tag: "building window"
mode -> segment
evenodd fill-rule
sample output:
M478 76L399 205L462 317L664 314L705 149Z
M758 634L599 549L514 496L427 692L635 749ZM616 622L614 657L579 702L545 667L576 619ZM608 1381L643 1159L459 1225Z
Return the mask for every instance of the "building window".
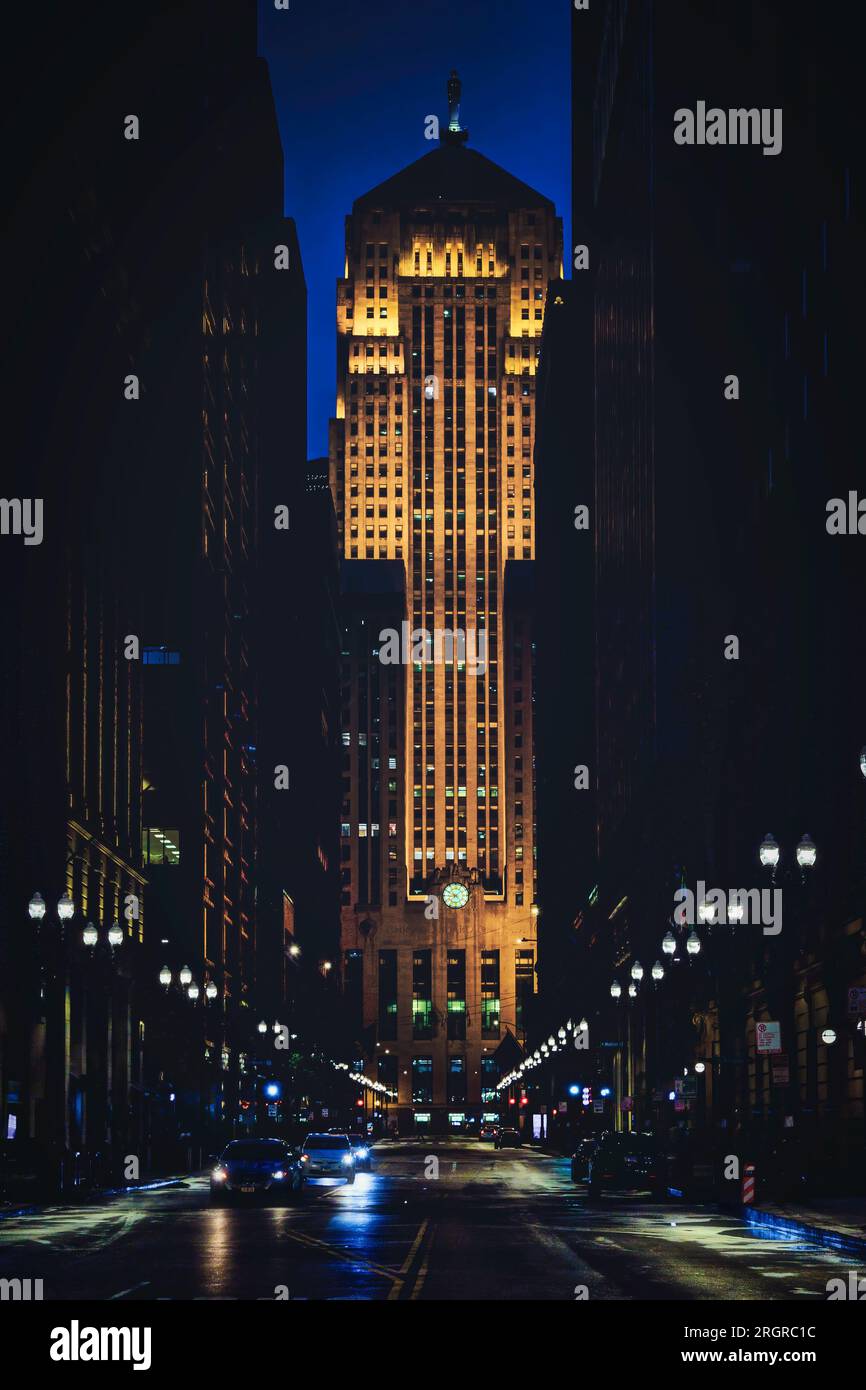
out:
M481 985L482 1037L498 1037L500 1028L500 984L499 951L482 951L481 962Z
M433 1099L433 1057L414 1057L412 1063L412 1100L414 1104L431 1104Z
M413 952L413 986L412 1009L413 1036L417 1039L432 1037L433 1019L432 988L432 954L429 950Z
M467 1097L466 1092L466 1071L465 1058L461 1056L453 1056L448 1058L448 1103L465 1103Z
M397 1036L398 1003L397 984L397 950L384 950L379 953L378 982L378 1037L381 1042L395 1040Z
M453 1040L463 1040L466 1036L466 950L449 951L447 959L447 1037ZM450 851L452 859L454 850Z
M175 866L179 864L180 857L179 840L179 831L175 829L164 829L151 827L142 829L142 851L143 863L147 866L163 865L168 866Z

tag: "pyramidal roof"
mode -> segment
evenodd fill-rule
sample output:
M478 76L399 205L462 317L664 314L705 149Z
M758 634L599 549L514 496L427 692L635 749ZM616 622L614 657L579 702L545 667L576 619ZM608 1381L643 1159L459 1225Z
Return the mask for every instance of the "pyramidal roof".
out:
M552 201L513 176L485 156L461 143L444 143L354 201L355 209L373 206L384 209L427 208L458 203L512 208L523 207L555 209Z

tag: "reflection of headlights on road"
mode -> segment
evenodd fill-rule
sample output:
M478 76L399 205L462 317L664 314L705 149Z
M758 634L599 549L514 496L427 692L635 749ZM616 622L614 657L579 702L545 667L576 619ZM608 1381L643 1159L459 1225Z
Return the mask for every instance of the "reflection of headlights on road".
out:
M228 1176L227 1170L223 1167L219 1166L212 1171L211 1177L213 1182L222 1182L226 1180Z
M344 1155L342 1159L342 1163L347 1166L351 1166L354 1160L353 1155L350 1153Z
M355 1150L354 1155L355 1159L365 1160L368 1156L368 1149L362 1147Z
M287 1175L286 1171L282 1170L278 1170L273 1173L273 1178L276 1180L284 1180Z

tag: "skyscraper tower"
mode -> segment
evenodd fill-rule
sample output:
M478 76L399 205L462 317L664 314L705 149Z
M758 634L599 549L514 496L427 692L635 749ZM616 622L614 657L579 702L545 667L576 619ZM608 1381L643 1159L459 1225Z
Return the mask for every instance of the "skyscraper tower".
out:
M460 82L453 72L448 84L450 118L440 146L356 201L346 225L346 270L338 285L338 406L331 430L331 475L348 591L343 660L342 934L346 985L362 1023L366 1060L399 1095L400 1128L440 1128L492 1108L496 1050L507 1032L522 1036L535 979L535 884L532 725L532 640L527 600L534 546L533 461L536 368L547 282L561 273L562 231L551 202L467 146L459 114ZM396 612L394 574L404 590L401 665L387 665L395 647L379 615Z

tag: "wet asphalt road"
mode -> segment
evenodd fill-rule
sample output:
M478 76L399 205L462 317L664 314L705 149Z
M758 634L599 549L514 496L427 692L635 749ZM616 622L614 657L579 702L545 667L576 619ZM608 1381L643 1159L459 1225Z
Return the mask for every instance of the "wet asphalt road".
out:
M358 1174L354 1185L311 1182L299 1206L211 1207L206 1179L196 1176L175 1187L114 1197L89 1206L53 1208L39 1214L0 1219L0 1278L43 1278L45 1299L151 1300L166 1299L545 1300L601 1299L606 1300L825 1300L827 1280L848 1274L852 1260L794 1238L763 1237L712 1209L614 1194L591 1206L584 1187L571 1184L567 1160L514 1150L497 1151L475 1140L385 1142L373 1149L373 1172Z

